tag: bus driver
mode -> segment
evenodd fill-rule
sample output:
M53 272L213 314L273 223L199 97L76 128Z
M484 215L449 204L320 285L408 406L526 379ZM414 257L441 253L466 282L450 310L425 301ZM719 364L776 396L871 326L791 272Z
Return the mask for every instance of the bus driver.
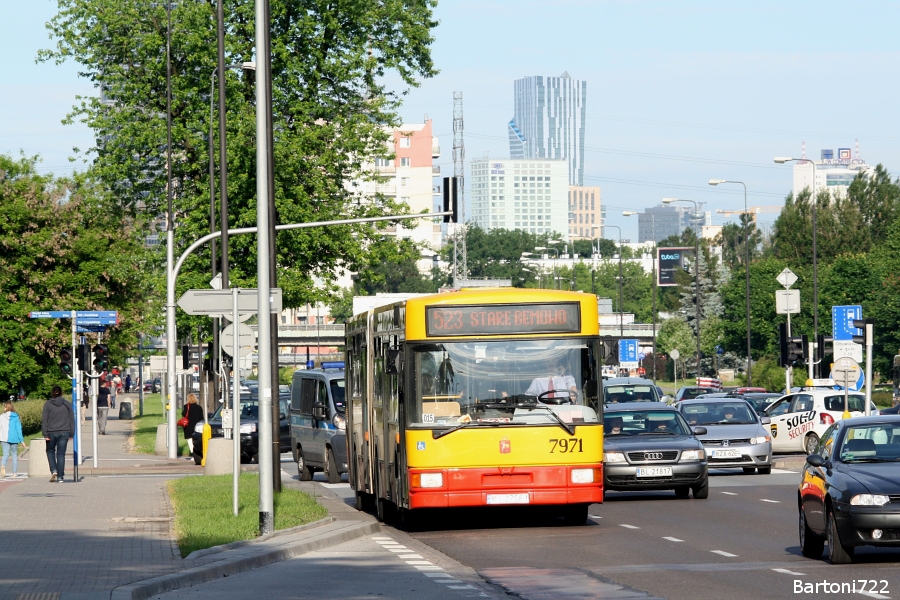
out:
M551 403L574 403L577 396L575 377L566 374L566 362L564 357L560 356L556 361L552 372L545 376L535 378L524 394L538 397L540 401ZM542 398L541 394L545 394Z

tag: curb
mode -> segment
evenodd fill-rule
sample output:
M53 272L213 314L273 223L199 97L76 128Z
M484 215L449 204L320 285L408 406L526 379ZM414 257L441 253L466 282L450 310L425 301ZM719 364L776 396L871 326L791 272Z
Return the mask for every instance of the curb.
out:
M206 556L258 543L281 536L288 535L311 529L337 521L335 517L326 517L317 521L278 531L272 534L267 534L251 540L243 540L195 551L184 558L184 560L193 560Z
M110 600L145 600L154 596L178 589L200 584L271 564L379 532L381 528L377 522L366 522L348 526L342 529L324 534L319 537L292 543L266 550L244 547L232 551L241 555L204 565L118 587L112 590Z

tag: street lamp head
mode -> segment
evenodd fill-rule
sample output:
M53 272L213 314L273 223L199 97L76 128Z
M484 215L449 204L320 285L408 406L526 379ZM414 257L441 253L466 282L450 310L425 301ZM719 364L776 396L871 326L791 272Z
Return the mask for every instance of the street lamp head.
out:
M256 69L256 63L252 61L248 61L241 64L241 68L246 71L255 71Z
M537 251L547 250L548 248L544 246L539 246L541 247L535 247L534 249Z
M526 257L534 255L530 252L522 252L521 255L521 257Z
M547 244L554 244L563 243L563 241L561 240L549 240L548 239Z
M712 186L716 186L727 182L727 180L717 179L709 179L708 184Z
M782 164L795 160L791 157L774 157L774 162L778 164Z
M639 214L637 211L626 211L628 210L622 212L623 216L631 216Z
M663 198L662 201L663 204L670 204L677 201L679 199L675 198Z

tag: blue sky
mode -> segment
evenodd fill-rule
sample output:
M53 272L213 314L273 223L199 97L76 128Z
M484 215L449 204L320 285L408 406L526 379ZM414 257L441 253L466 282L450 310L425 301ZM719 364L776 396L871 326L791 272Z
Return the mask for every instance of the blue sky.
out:
M637 221L620 216L622 210L655 206L662 197L682 197L707 202L707 210L740 208L744 203L740 186L712 188L705 184L710 177L746 181L750 205L780 205L791 186L791 167L774 165L774 155L798 155L805 140L808 155L817 157L821 148L853 147L858 138L862 157L900 175L900 117L896 108L900 66L900 44L894 28L900 20L900 3L881 1L848 4L844 2L576 0L443 0L435 11L440 21L432 54L441 73L408 93L402 115L409 123L432 117L443 151L441 166L451 171L452 91L464 92L466 157L507 156L506 125L512 115L512 80L528 75L570 75L588 82L585 184L600 185L609 223L623 226L623 237L637 239ZM45 170L68 172L72 146L89 147L92 139L85 127L59 124L78 94L93 93L89 83L78 79L76 65L34 64L37 50L50 44L43 24L55 13L56 2L1 0L0 44L7 59L6 76L0 86L0 152L41 154ZM760 216L762 225L774 219Z

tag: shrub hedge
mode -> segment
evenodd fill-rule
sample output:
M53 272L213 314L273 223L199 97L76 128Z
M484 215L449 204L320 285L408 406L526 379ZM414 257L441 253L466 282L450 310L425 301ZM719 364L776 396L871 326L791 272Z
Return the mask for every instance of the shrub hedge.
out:
M42 414L43 406L46 400L42 399L29 399L22 401L16 402L15 407L16 411L19 415L23 430L24 436L39 432L41 428Z

